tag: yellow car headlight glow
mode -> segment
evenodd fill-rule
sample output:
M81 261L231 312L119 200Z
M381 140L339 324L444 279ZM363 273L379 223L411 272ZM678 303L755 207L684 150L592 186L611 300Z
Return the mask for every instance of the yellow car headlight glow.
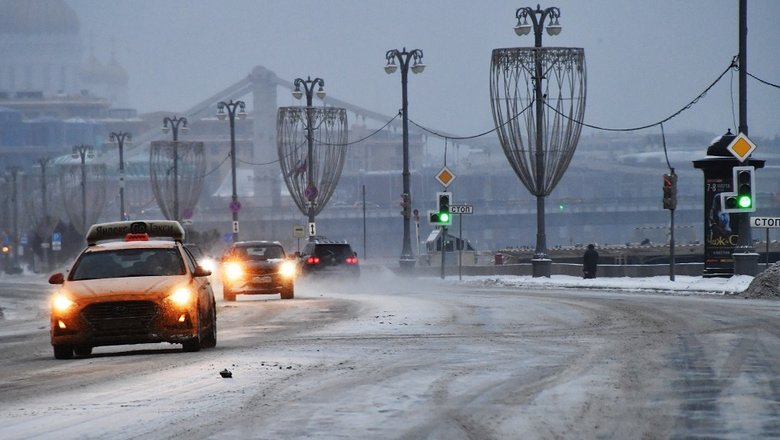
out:
M75 302L62 293L57 293L52 299L52 307L54 311L61 313L65 312L75 305Z
M227 281L236 281L244 277L244 270L243 266L240 262L232 261L225 263L224 268L224 276Z
M167 298L179 306L184 306L189 305L192 301L194 297L191 289L187 287L179 287Z
M297 272L297 267L294 262L290 261L284 261L280 266L279 272L286 278L291 278L295 276Z

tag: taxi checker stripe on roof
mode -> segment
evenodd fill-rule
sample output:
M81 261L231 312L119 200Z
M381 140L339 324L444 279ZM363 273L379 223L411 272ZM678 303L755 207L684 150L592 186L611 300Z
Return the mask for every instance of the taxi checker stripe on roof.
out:
M136 234L146 233L150 237L168 237L176 241L184 242L185 231L179 222L170 220L158 220L154 221L126 221L103 223L92 225L87 234L87 241L90 246L100 241L113 240L119 240L124 239L126 235L131 233Z

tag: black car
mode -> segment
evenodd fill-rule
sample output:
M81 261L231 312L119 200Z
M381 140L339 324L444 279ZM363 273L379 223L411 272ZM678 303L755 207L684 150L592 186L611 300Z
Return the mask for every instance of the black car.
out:
M300 256L302 274L346 274L358 277L360 272L358 256L347 242L343 241L321 240L317 240L312 242L307 243L303 251Z
M263 241L241 241L233 244L223 255L221 272L223 287L223 300L228 301L235 301L238 294L271 294L280 293L282 299L294 299L294 283L298 270L298 265L293 256L288 257L279 242Z

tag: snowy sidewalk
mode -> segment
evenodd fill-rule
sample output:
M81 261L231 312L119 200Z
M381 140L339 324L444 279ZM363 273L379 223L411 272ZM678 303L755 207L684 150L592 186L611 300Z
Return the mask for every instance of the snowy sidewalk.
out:
M637 278L607 278L585 279L563 275L554 275L550 278L525 276L464 276L463 280L459 282L457 277L448 277L447 281L470 285L539 288L584 288L611 289L627 291L653 291L680 294L709 294L718 295L739 293L746 290L755 277L743 275L739 275L728 278L708 278L688 276L676 276L674 281L670 281L668 276Z

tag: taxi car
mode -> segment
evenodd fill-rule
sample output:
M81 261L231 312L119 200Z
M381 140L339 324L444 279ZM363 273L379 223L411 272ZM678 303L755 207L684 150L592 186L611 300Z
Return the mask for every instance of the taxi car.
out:
M287 256L281 244L275 241L243 241L232 244L223 254L221 271L223 287L223 300L228 301L235 301L238 294L271 294L280 293L281 299L294 299L294 282L298 272L295 256Z
M51 342L56 359L67 359L73 356L90 356L93 347L100 346L165 342L182 345L184 351L191 352L216 346L217 334L215 298L209 280L210 272L197 264L193 255L183 246L184 230L177 221L158 220L154 221L124 221L92 225L87 234L87 246L76 259L66 274L56 273L49 278L49 283L57 286L51 300Z

